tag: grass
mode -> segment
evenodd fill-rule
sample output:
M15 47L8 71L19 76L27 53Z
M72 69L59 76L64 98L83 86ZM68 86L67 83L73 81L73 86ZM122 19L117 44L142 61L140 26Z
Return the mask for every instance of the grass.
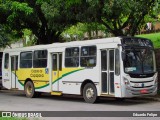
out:
M150 33L152 34L147 34L135 35L138 37L147 38L151 40L152 41L155 48L160 48L160 33Z
M0 117L0 120L42 120L38 118L27 118L15 117Z
M0 117L0 120L29 120L29 118L20 118L14 117L16 118L12 117Z

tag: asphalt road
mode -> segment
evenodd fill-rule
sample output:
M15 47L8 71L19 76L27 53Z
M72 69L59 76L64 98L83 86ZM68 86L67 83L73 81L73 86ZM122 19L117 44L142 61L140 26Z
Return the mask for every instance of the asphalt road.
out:
M97 103L95 104L91 104L85 103L82 97L80 96L67 95L61 96L52 96L48 94L44 94L39 98L26 98L24 93L20 91L19 91L0 90L0 111L160 111L160 102L156 101L149 100L135 99L127 99L124 101L116 101L115 99L103 98ZM134 120L139 119L135 117L127 118L128 117L122 118L117 118L113 117L109 118L103 117L97 118L99 117L77 117L76 119L85 120L95 119L96 120L104 120L108 119L113 120L117 119L126 120ZM49 117L51 118L39 118L42 119L57 119L64 120L64 117L60 118L61 117L53 118ZM69 118L65 116L65 120L71 120L76 118L73 117ZM153 120L153 118L143 118L140 119L142 120L151 119ZM154 118L158 120L160 118Z

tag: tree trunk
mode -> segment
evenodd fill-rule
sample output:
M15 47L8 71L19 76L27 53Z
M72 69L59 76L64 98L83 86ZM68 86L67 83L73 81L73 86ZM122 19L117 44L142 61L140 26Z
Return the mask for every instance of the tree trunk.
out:
M122 30L116 29L117 30L109 31L115 36L125 36L125 35Z
M36 44L38 45L43 44L50 44L58 42L60 42L60 36L61 32L57 32L48 30L46 34L47 35L43 34L43 33L41 30L42 33L38 33L37 37L38 39Z

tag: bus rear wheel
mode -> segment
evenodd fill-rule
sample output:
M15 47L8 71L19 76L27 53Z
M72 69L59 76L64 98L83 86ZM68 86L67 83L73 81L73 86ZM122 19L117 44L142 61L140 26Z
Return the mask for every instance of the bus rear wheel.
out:
M30 81L28 81L25 85L25 91L26 97L30 98L34 98L36 95L34 86L32 82Z
M91 83L87 83L84 87L83 92L83 96L84 100L88 103L95 103L97 99L97 91L95 85Z

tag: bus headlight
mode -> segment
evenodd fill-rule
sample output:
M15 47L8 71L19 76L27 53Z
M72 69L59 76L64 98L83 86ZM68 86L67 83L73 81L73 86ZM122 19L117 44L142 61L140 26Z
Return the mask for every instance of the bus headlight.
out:
M129 80L127 78L123 77L124 83L125 85L129 85Z
M156 77L155 80L155 85L159 84L158 83L158 77Z
M158 83L158 74L156 73L154 77L155 83L153 84L157 85Z

